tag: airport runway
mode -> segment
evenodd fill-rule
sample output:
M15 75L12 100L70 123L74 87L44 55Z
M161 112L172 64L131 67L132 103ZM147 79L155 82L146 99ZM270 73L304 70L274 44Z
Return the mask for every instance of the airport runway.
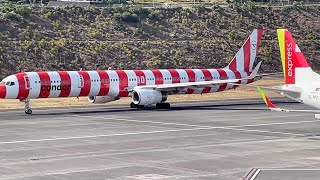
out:
M172 110L157 110L152 107L142 110L133 110L127 107L101 107L50 109L34 109L34 115L25 115L23 111L0 111L0 179L30 179L34 180L61 179L78 179L147 180L160 179L173 180L230 180L241 179L252 168L284 168L297 169L306 168L310 169L320 167L320 120L314 119L314 114L270 112L260 100L247 101L217 101L201 103L181 103L172 105ZM277 102L277 106L300 109L307 107L299 104Z

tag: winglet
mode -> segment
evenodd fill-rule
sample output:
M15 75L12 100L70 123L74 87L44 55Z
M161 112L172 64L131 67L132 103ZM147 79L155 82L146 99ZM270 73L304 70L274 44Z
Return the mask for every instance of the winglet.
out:
M262 61L260 61L256 66L248 78L248 79L252 79L255 78L260 68Z
M278 109L280 109L276 107L268 98L264 93L262 89L259 87L257 87L258 91L262 97L269 109L273 110Z

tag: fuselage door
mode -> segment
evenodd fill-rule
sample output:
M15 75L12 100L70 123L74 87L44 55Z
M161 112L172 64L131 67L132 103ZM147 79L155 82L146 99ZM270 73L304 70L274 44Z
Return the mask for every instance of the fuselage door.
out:
M24 76L25 86L25 87L27 90L31 89L30 85L30 81L28 76Z
M79 86L77 87L82 88L84 87L84 80L82 75L79 75Z

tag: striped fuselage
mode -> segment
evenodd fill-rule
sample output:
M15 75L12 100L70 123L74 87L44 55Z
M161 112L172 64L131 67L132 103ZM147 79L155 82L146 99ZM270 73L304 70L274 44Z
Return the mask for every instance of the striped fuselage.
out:
M103 96L126 97L131 95L128 90L137 86L166 84L205 81L231 79L238 79L247 77L251 72L239 71L234 71L227 69L170 69L166 70L109 70L87 71L63 71L41 72L30 72L20 73L9 76L2 81L5 82L13 82L12 85L0 85L0 98L11 99L24 99L45 98L68 97L93 96ZM193 87L178 89L176 89L175 93L197 94L222 91L234 88L234 85L222 84L205 87ZM255 79L244 80L239 83L243 84L247 84L259 79L260 77L253 78Z

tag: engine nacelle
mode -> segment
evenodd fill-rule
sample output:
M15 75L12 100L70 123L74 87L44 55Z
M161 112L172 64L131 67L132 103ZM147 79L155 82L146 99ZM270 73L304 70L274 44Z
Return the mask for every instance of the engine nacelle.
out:
M98 104L102 104L113 101L120 99L118 97L110 96L90 96L89 95L88 100L90 103Z
M154 104L162 102L167 100L167 95L162 93L162 92L156 90L146 89L137 89L132 92L132 97L133 103L139 105L143 105Z

